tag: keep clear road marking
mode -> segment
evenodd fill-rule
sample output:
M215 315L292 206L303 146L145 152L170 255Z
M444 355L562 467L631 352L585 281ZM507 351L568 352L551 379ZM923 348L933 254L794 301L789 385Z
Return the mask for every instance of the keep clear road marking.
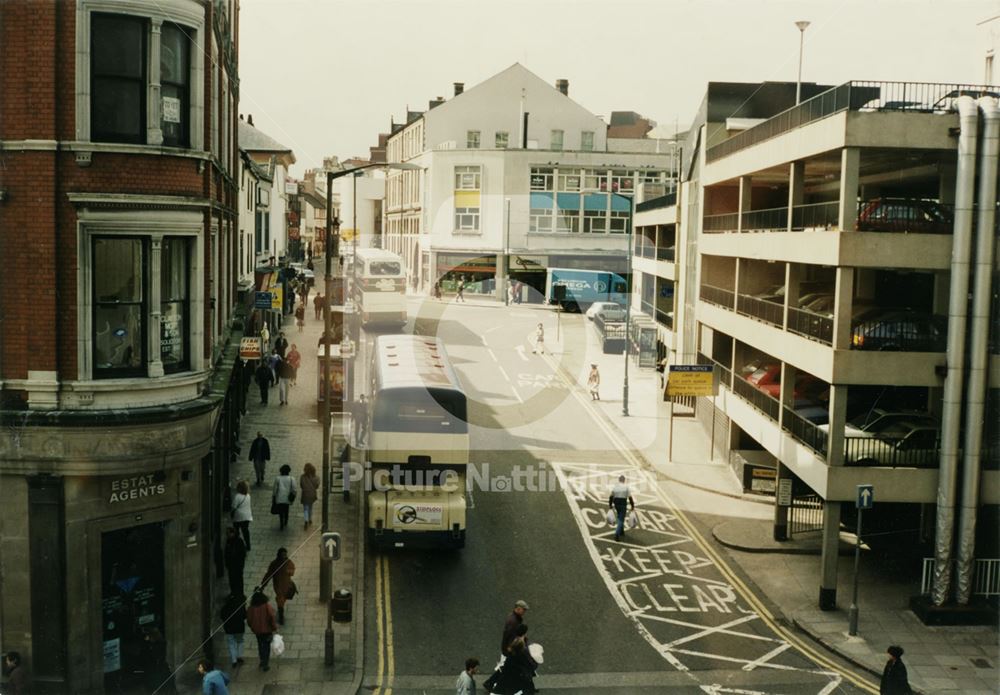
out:
M376 615L378 628L377 663L376 683L373 695L392 695L392 689L394 677L394 655L388 557L379 554L375 560L375 583Z
M560 377L627 461L627 466L552 462L563 491L595 565L616 603L645 639L677 670L690 671L681 656L740 663L745 670L764 668L811 673L826 679L817 695L832 693L846 680L862 690L875 694L879 692L871 683L841 667L777 623L768 609L734 572L677 507L618 434L612 430L578 388L560 373ZM626 474L633 489L637 491L639 527L630 533L645 543L615 543L605 517L608 491L619 474ZM675 649L680 642L690 642L715 633L741 637L746 648L771 647L750 660L700 651ZM655 628L660 623L692 628L696 632L671 642L661 642ZM803 669L773 661L787 652L790 646L821 669ZM714 623L727 616L738 616L735 622L709 625L672 619L672 613L696 613ZM762 620L775 637L731 630L733 624ZM722 582L694 571L709 566L722 577ZM670 547L684 544L696 546L703 556ZM652 588L646 582L655 576L667 580Z
M524 345L515 345L515 350L521 359L526 362L530 361L526 354Z

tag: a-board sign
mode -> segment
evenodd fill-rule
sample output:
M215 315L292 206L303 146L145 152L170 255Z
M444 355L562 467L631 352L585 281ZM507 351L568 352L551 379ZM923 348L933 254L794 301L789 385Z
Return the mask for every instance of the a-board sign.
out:
M254 336L245 336L241 338L240 349L240 358L246 360L255 360L262 358L261 338Z
M710 365L669 365L669 370L666 393L667 397L686 396L715 396L714 366Z

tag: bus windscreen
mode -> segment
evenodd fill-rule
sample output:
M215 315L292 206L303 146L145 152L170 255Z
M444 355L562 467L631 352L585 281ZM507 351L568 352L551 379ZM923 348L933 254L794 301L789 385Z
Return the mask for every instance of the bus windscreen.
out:
M402 271L401 264L396 261L374 261L369 264L369 276L396 276L401 275Z
M388 390L382 393L376 402L373 414L373 430L383 432L410 432L452 434L462 434L467 433L465 396L459 392L443 391L435 392L420 390Z

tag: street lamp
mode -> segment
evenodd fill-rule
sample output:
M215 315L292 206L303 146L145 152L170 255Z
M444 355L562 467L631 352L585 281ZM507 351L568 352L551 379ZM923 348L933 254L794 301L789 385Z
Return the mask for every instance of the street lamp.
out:
M802 61L803 54L804 32L810 24L810 21L801 20L795 22L796 27L800 30L800 45L798 71L798 75L796 89L796 105L801 102Z
M505 305L509 306L511 294L510 261L510 216L511 198L505 198L506 217L505 226L504 258L505 260L505 284L504 291Z
M624 371L622 416L629 416L629 363L630 341L630 311L632 299L632 261L633 241L632 232L634 213L633 197L614 193L611 194L629 200L629 216L627 222L627 260L626 283L626 296L625 347L624 354L625 360Z

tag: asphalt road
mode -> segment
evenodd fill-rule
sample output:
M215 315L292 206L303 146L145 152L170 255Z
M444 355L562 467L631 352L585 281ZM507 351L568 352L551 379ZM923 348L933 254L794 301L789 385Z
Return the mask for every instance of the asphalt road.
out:
M474 474L465 550L450 552L401 550L369 555L366 582L366 688L385 694L454 692L454 681L468 655L480 658L483 681L498 658L502 626L516 599L528 601L529 638L546 648L536 685L547 691L610 693L672 692L711 693L864 693L785 639L744 578L723 564L697 520L680 514L649 474L639 470L617 437L557 372L558 356L532 354L535 326L541 320L552 348L557 330L564 341L576 341L588 327L580 315L559 317L542 309L448 305L430 301L411 303L411 330L441 337L469 395ZM621 473L627 475L640 511L640 526L617 543L604 517L611 482Z

